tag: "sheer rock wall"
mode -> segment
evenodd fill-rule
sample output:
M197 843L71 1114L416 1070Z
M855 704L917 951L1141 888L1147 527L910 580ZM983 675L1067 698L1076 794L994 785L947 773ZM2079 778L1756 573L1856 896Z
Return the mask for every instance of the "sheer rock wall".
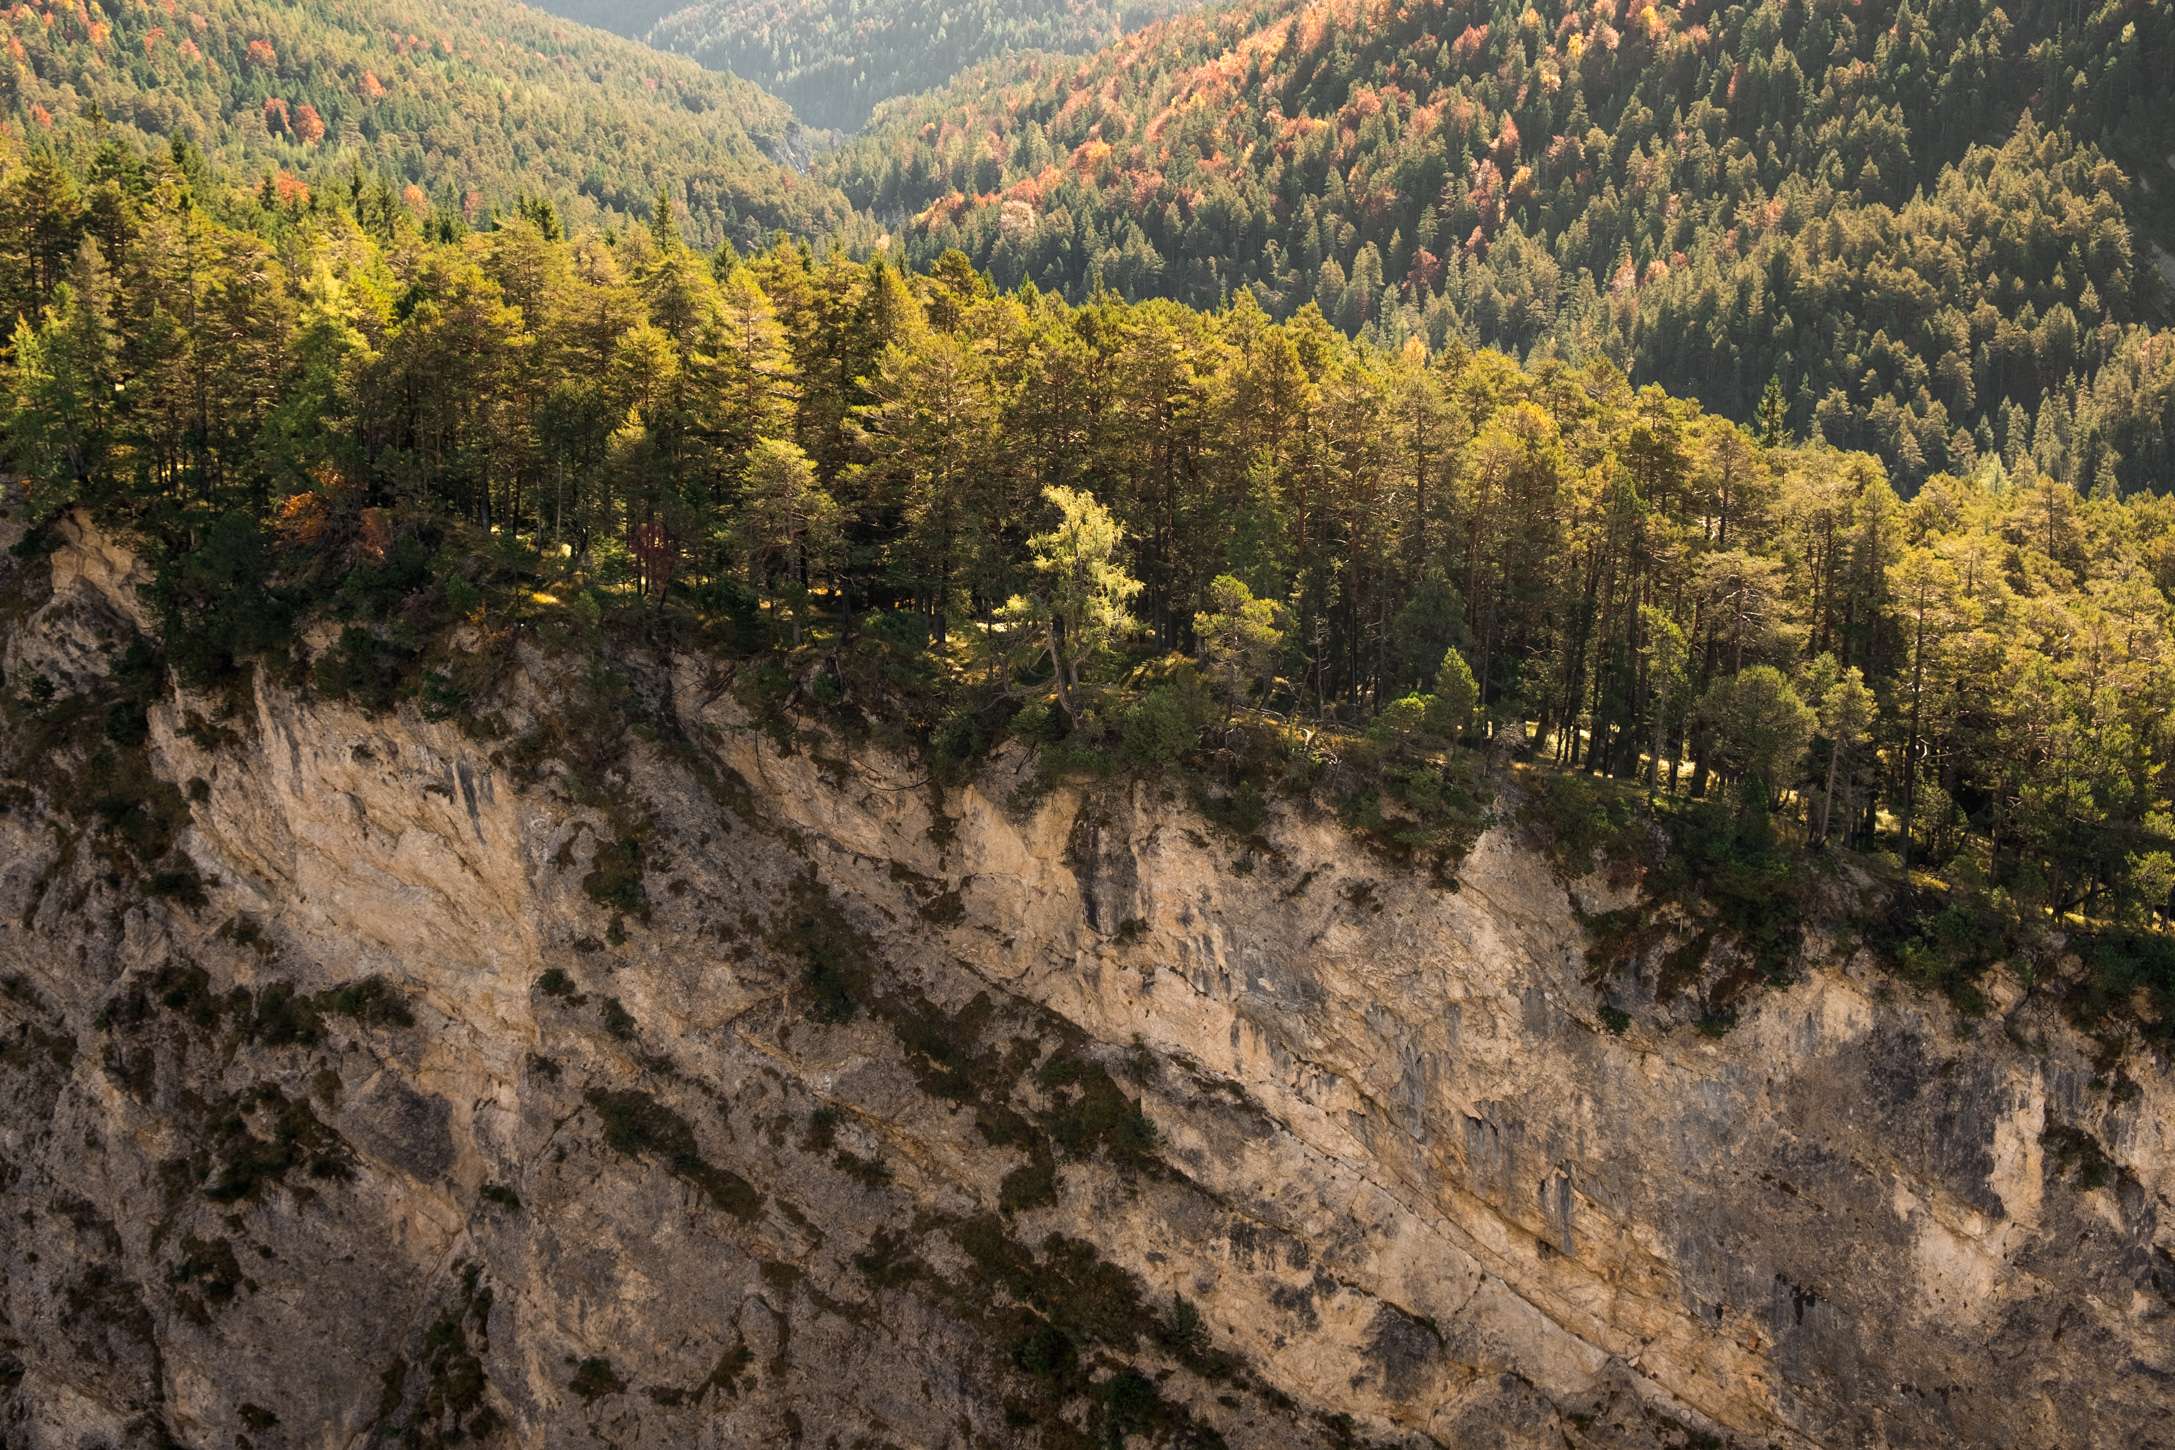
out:
M1474 1445L2168 1445L2175 1398L2175 1091L2166 1061L2108 1057L2013 985L1972 1025L1838 944L1717 1037L1644 1013L1612 1031L1586 978L1581 909L1620 904L1603 882L1568 883L1507 825L1484 835L1451 889L1373 858L1331 823L1281 813L1258 844L1235 842L1154 784L1020 797L1021 759L1003 754L970 786L935 789L912 762L802 721L787 742L746 715L722 666L684 657L651 668L659 719L599 780L549 768L522 779L451 723L364 713L262 677L231 713L178 693L151 709L150 762L189 802L181 839L203 899L155 895L111 863L56 772L10 781L0 846L0 1441L18 1445L357 1446L393 1439L552 1445L1087 1444L1126 1424L1140 1443ZM7 678L85 687L150 620L127 551L73 520L52 557L14 565ZM569 666L523 646L511 729L549 720ZM1115 1377L1132 1365L1155 1408L1128 1422ZM612 861L639 860L639 895L600 891ZM1030 1302L1064 1334L1030 1344Z

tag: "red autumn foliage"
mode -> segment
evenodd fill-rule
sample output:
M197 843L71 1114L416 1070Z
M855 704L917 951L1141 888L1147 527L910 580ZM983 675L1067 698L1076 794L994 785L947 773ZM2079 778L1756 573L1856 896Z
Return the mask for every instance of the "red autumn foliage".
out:
M360 557L373 561L383 561L395 536L390 511L380 507L365 507L359 513L359 528L354 550Z
M1518 158L1521 138L1514 120L1506 110L1502 127L1494 144L1493 153L1498 167L1506 171L1513 168Z

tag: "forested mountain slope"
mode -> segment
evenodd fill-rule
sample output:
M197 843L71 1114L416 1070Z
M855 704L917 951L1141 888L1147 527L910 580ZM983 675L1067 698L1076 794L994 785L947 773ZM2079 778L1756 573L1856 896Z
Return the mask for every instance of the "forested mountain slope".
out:
M2091 497L2042 472L1935 479L1906 502L1868 455L1777 445L1608 367L1345 337L1317 316L1001 292L955 258L924 275L788 244L740 257L696 251L669 221L558 237L525 215L476 231L334 196L309 209L117 148L78 177L0 137L0 279L24 317L6 352L0 618L0 1441L25 1446L960 1444L1148 1450L2149 1445L2165 1421L2175 1287L2175 496Z
M252 178L281 177L318 187L345 182L354 172L414 187L407 200L418 211L435 206L474 218L533 194L549 197L570 221L648 214L661 190L672 193L697 239L753 241L782 226L805 232L836 230L847 214L836 192L794 173L808 146L789 110L754 86L505 0L210 0L92 5L75 0L15 4L1 19L0 98L24 136L80 142L96 117L124 135L189 143Z
M1182 7L1188 0L972 0L965 4L923 0L701 0L664 18L648 35L653 43L756 81L784 96L812 124L851 129L863 124L874 107L889 98L933 89L979 62L1025 50L1088 51Z
M686 0L545 0L536 7L587 25L609 30L626 37L639 39L662 18L684 6Z
M2158 92L2153 57L2175 54L2175 10L2162 0L2082 6L1961 0L1698 5L1249 0L1174 19L1089 58L990 74L900 111L828 168L856 201L903 225L908 255L925 260L958 245L1007 285L1027 279L1077 295L1097 285L1207 305L1247 288L1275 315L1314 301L1335 324L1609 358L1743 420L1760 415L1770 379L1781 384L1768 426L1878 452L1906 484L1998 453L2011 470L2023 456L2078 485L2162 486L2175 470L2175 349L2152 329L2166 320L2175 111Z
M902 0L606 0L542 0L542 8L626 34L751 80L782 96L810 125L855 129L886 99L934 89L979 62L1025 50L1088 51L1184 7L1186 0Z
M2157 920L2175 881L2175 496L2086 494L2021 457L2016 475L1938 476L1905 503L1875 458L1819 445L1780 446L1599 362L1520 367L1499 353L1349 340L1309 310L1278 324L1245 296L1225 311L999 292L955 257L926 276L786 245L744 260L699 254L668 223L559 240L522 217L485 232L429 236L407 215L223 198L224 221L161 159L87 185L0 151L0 192L49 231L0 231L0 280L25 318L7 350L5 448L36 515L90 503L170 540L167 652L200 678L241 670L330 589L353 614L327 686L386 701L418 688L420 630L539 570L552 594L680 607L737 638L766 632L790 650L884 641L893 671L963 712L930 734L971 755L1013 730L1089 763L1184 758L1224 714L1255 703L1381 738L1339 752L1412 787L1421 826L1382 826L1415 851L1455 837L1464 787L1413 763L1415 741L1466 738L1483 718L1532 724L1560 763L1747 807L1701 827L1745 860L1720 877L1755 882L1767 930L1784 921L1771 815L1786 809L1808 842L1848 841L1942 872L1984 922L1952 949L1983 966L2015 919ZM2175 1003L2175 966L2158 937L2138 969Z

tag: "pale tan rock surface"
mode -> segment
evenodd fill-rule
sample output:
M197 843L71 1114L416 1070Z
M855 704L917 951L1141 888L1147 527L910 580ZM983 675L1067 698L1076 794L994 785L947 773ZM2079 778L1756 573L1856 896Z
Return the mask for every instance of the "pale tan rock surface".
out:
M192 799L181 842L204 887L197 907L110 872L53 780L12 781L0 845L0 1442L28 1447L431 1444L732 1446L1093 1444L1086 1398L1043 1412L1005 1263L1032 1262L1065 1313L1109 1312L1075 1343L1093 1381L1136 1364L1168 1408L1134 1444L1327 1445L2146 1446L2175 1443L2175 1091L2166 1061L2106 1057L2023 992L1975 1025L1831 942L1799 983L1762 993L1721 1037L1644 1009L1614 1035L1586 978L1581 908L1603 904L1604 883L1567 884L1507 826L1484 835L1450 889L1377 861L1330 823L1282 814L1262 851L1230 840L1151 784L1015 800L1022 761L1001 755L969 786L937 791L907 760L803 721L789 746L744 713L721 666L685 657L640 661L650 722L603 778L517 775L452 723L365 714L265 678L215 731L212 702L174 696L151 711L150 760ZM4 580L27 598L4 657L72 688L150 623L128 551L75 522L55 553ZM584 880L638 826L649 921L614 921ZM1062 1140L1089 1119L1060 1105L1100 1083L1138 1101L1155 1140ZM516 736L570 686L547 651L521 646L506 724ZM315 1031L282 1035L278 994L330 994L377 977L410 1020L321 1000ZM2048 1143L2083 1134L2108 1161L2090 1188ZM843 970L856 1011L826 1021L831 979ZM1175 1295L1198 1311L1199 1336L1168 1330Z

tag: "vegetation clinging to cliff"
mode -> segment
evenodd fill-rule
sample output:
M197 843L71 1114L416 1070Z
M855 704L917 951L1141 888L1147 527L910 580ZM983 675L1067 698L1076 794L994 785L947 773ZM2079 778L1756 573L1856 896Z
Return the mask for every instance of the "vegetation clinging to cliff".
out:
M292 620L323 611L344 625L312 672L318 689L462 717L474 693L427 652L453 626L478 622L746 654L743 698L882 723L956 769L1008 734L1034 744L1052 771L1184 771L1205 806L1247 833L1276 782L1304 781L1385 845L1452 864L1486 794L1459 743L1519 740L1560 768L1635 783L1641 796L1724 801L1701 818L1743 839L1865 850L2003 918L2127 929L2114 979L2171 991L2149 942L2175 883L2175 504L2154 495L2086 495L2028 466L1935 477L1905 502L1872 457L1745 431L1601 366L1520 368L1496 353L1355 344L1309 311L1277 324L1244 299L1222 312L1001 292L954 256L923 277L785 246L753 258L695 253L669 222L566 241L530 219L448 238L384 216L239 205L156 161L124 169L100 208L45 194L54 232L0 237L0 268L35 304L10 353L7 446L38 514L87 503L155 541L168 656L200 685L285 649ZM201 238L203 266L183 277L162 265L178 231ZM36 195L45 174L18 159L0 185Z

